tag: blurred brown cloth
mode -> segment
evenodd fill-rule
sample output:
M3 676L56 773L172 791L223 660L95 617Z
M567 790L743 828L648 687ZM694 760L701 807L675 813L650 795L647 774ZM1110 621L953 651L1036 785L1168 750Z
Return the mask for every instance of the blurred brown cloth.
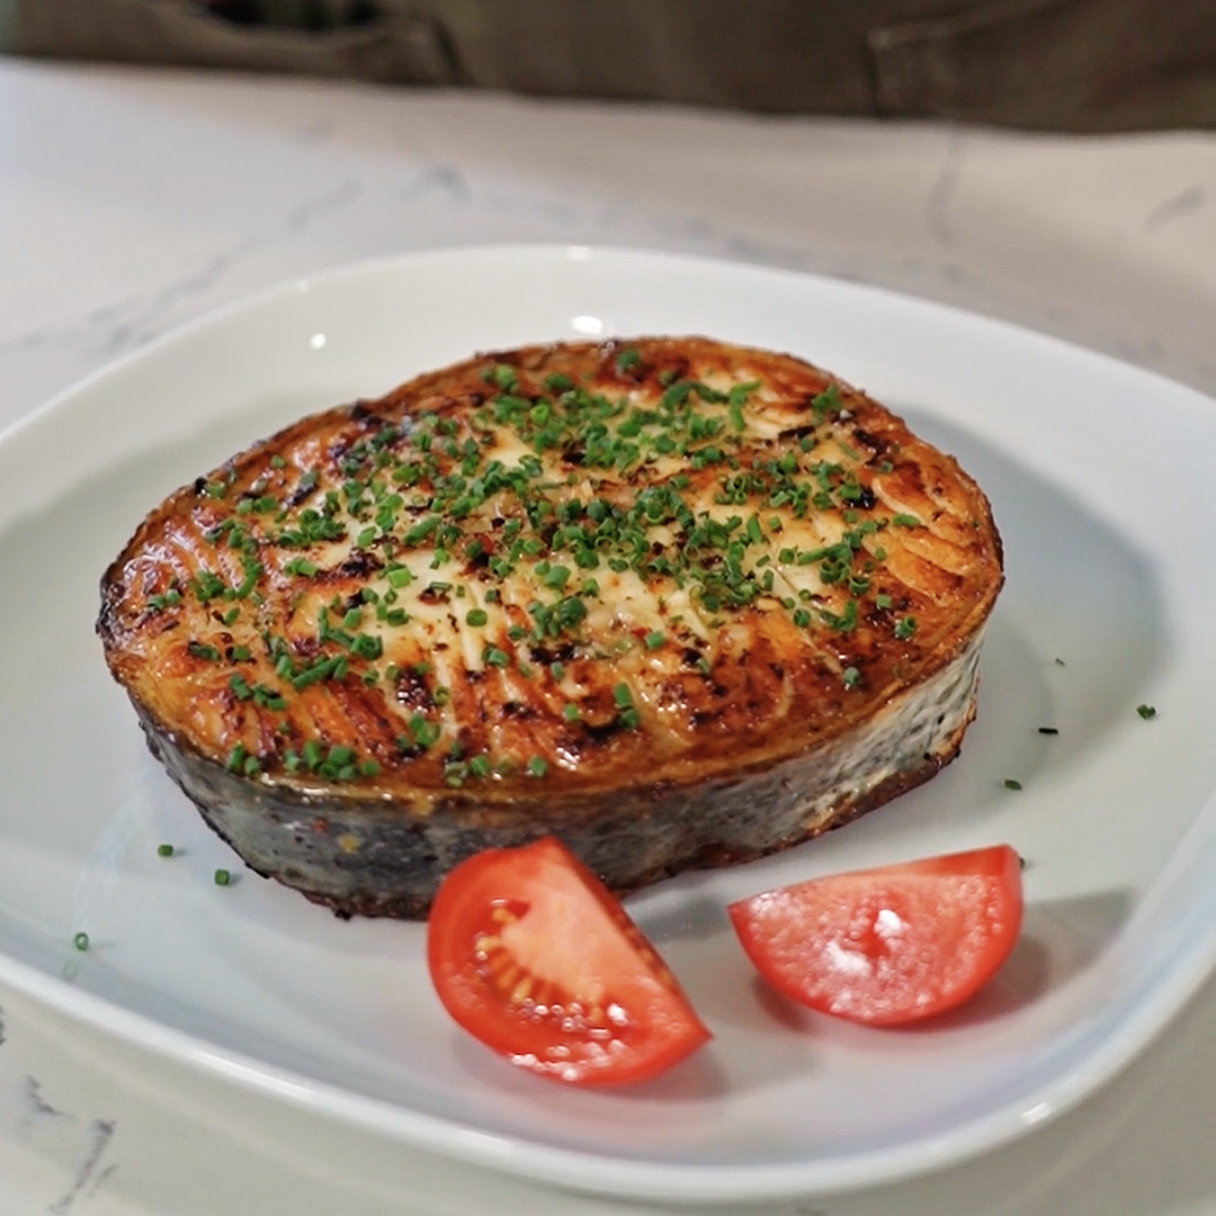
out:
M398 84L477 87L539 95L661 101L768 112L928 117L1038 129L1101 131L1216 126L1216 0L197 0L0 0L0 50L22 55L309 74Z

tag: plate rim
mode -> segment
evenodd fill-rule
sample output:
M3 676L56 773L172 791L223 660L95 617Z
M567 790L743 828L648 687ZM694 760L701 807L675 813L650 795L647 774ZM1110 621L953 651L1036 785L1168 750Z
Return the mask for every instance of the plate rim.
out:
M591 262L619 257L693 268L710 266L789 281L808 282L848 294L916 307L962 323L976 324L1012 335L1028 337L1071 355L1189 396L1193 403L1216 408L1216 398L1193 386L1152 369L1026 324L893 288L818 271L796 270L719 254L693 254L607 243L517 242L458 244L368 257L323 266L309 272L293 275L218 305L161 332L67 385L0 429L0 445L7 445L20 433L77 396L168 347L246 311L254 311L296 292L375 272L429 262L488 257L540 257L569 262Z
M763 1164L695 1165L616 1157L483 1130L454 1119L364 1095L221 1046L91 992L0 951L0 982L62 1013L196 1071L225 1078L245 1088L453 1159L584 1193L660 1201L771 1200L835 1194L924 1175L988 1151L1077 1106L1129 1064L1179 1012L1216 967L1216 923L1207 934L1176 955L1166 979L1138 1003L1139 1017L1121 1019L1072 1072L1063 1071L1034 1090L1015 1110L1001 1107L953 1128L950 1134L906 1138L897 1144L813 1161ZM801 283L891 303L1051 345L1061 351L1186 396L1207 409L1216 404L1203 392L1159 373L1026 326L879 286L724 257L683 254L612 245L527 242L446 247L368 258L293 277L208 310L84 376L0 430L0 449L131 367L243 314L253 314L297 292L377 273L408 272L415 266L490 257L595 263L629 258L678 270L712 268ZM1216 807L1215 794L1195 818L1203 822Z

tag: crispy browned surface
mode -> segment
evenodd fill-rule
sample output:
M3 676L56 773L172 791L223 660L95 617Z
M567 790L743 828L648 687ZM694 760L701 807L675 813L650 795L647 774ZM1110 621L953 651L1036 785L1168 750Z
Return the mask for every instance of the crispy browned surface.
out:
M104 577L100 630L111 669L153 721L203 756L240 767L256 782L422 806L437 795L463 797L485 810L586 791L678 784L768 764L843 734L955 657L987 619L1002 582L1000 544L985 497L953 460L914 437L900 420L864 395L798 359L693 338L537 347L482 357L418 378L383 398L306 418L175 494L149 515ZM639 425L640 460L608 467L587 441L588 419L568 420L524 493L503 487L469 509L449 476L475 482L495 457L511 470L544 428L567 415L543 381L558 372L620 411L599 420L610 443L634 410L653 411L689 380L720 393L758 379L739 411L692 388L667 415L684 421ZM667 494L661 518L635 520L630 545L595 539L592 500L627 514L652 486ZM320 509L327 489L339 493L333 539L299 545L299 512ZM732 562L726 545L698 544L694 531L710 516L734 524L727 542L743 544ZM538 637L535 603L550 611L578 598L585 614ZM495 399L525 400L517 425L494 423ZM345 667L303 687L302 673L327 656ZM717 434L688 439L691 417L718 419ZM359 483L370 506L350 516L346 483ZM392 589L386 574L394 562L413 571L410 585ZM427 453L419 449L426 414L442 420ZM659 434L685 440L685 452L652 452ZM382 613L405 612L410 619L396 625L359 598L370 587ZM310 742L323 758L344 747L329 770L303 759ZM742 588L734 603L713 591L722 581ZM554 530L581 526L586 545ZM525 539L540 551L511 553Z

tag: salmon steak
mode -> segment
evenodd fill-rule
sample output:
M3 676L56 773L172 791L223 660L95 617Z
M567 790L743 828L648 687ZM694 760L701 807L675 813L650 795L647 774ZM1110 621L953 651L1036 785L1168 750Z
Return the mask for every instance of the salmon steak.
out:
M843 824L930 778L956 755L974 711L981 639L1003 581L1001 542L985 495L959 467L869 396L799 358L689 336L560 344L489 353L416 378L386 395L306 417L179 490L150 513L103 577L98 629L111 673L127 691L150 748L212 828L256 871L344 915L425 916L440 880L474 852L556 835L618 894L681 872L754 860Z

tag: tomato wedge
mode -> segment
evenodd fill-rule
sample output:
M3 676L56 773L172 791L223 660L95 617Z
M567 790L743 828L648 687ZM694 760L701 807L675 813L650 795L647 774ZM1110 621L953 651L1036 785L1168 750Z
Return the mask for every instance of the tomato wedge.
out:
M457 1023L491 1049L539 1075L577 1085L614 1085L651 1078L687 1056L710 1037L660 957L601 882L556 839L546 838L520 848L486 850L455 866L438 891L429 917L427 943L429 972L440 1000Z
M763 977L781 993L811 1008L858 1022L885 1025L914 1021L953 1008L969 998L991 977L1011 951L1020 930L1023 909L1020 856L1006 844L976 850L826 877L760 894L730 905L728 911L743 947Z

